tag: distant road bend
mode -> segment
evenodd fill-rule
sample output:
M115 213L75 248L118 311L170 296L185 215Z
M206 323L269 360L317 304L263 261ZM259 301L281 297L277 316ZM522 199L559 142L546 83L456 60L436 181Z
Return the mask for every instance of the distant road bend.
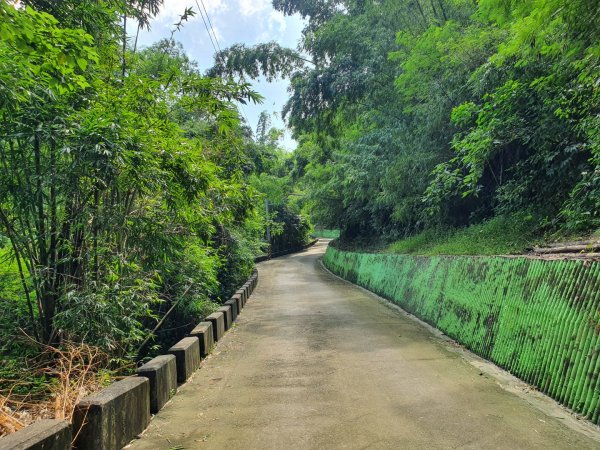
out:
M233 330L228 333L193 378L154 419L142 438L133 443L132 449L456 449L600 449L599 435L595 427L577 421L551 401L537 394L527 394L521 385L493 366L466 353L401 312L379 301L372 295L327 273L318 262L328 244L321 242L307 251L259 264L259 284Z

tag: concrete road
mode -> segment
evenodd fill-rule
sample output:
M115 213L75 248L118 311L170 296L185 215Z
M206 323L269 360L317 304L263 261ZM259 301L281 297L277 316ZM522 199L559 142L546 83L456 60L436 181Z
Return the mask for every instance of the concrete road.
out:
M448 340L370 294L327 273L318 263L326 244L319 244L308 251L259 264L259 285L239 318L236 327L226 335L193 378L153 420L143 437L132 444L133 449L439 449L573 449L600 448L598 428L577 420L544 396L528 392L527 387L493 366L465 352Z

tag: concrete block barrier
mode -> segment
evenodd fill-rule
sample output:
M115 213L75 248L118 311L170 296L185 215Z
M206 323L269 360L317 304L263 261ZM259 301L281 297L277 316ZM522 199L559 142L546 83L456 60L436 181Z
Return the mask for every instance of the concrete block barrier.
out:
M256 286L259 273L255 270L251 276L222 307L196 326L189 335L170 348L167 355L157 356L136 370L138 376L125 378L83 399L76 405L73 417L73 426L66 421L52 420L42 420L34 423L13 434L0 439L0 450L68 450L72 448L79 450L118 450L125 446L148 426L152 414L159 412L176 391L177 383L184 383L200 366L201 358L208 355L215 342L222 338L226 330L231 328Z
M235 322L237 319L238 313L238 304L236 300L232 299L230 299L223 304L225 305L229 305L231 308L232 317L232 321Z
M53 420L40 420L18 431L0 439L0 450L71 450L72 431L71 426L67 421Z
M199 323L189 334L190 337L194 337L198 338L199 342L200 355L204 358L209 354L214 344L214 339L212 323L208 321L204 321Z
M150 421L150 409L149 380L144 377L128 377L111 385L96 393L82 399L76 406L73 419L73 429L76 436L74 447L78 450L112 450L121 449L146 428Z
M206 317L206 321L210 321L212 324L213 332L213 336L215 341L219 341L222 337L225 331L224 324L224 314L221 312L216 312Z
M225 331L229 330L232 326L233 325L231 307L230 305L224 305L217 310L217 312L222 312L224 315L224 329Z
M150 409L151 413L156 414L166 404L177 389L177 376L176 357L171 354L158 356L154 358L147 363L138 368L136 372L139 376L148 378L150 384L149 388L150 394Z
M199 339L196 337L185 337L169 349L168 353L175 356L176 360L177 374L177 381L180 383L184 383L200 366L200 352Z
M245 293L243 289L238 289L235 293L241 297L242 299L242 303L245 305L248 300L248 296Z
M237 303L238 307L238 313L245 307L245 303L243 302L242 297L238 294L234 294L231 299L232 300L233 300Z

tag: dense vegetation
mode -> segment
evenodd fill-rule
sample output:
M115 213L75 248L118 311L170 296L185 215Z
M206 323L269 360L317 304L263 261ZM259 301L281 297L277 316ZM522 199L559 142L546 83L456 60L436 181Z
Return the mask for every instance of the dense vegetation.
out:
M342 240L371 245L375 240L390 251L406 253L514 253L547 236L590 233L600 227L600 20L596 0L272 0L275 9L307 19L299 49L285 49L272 42L250 47L239 44L221 52L206 73L190 60L174 38L195 11L184 11L170 38L145 49L138 49L134 32L148 26L163 0L26 0L19 2L0 0L0 356L0 393L43 391L57 377L45 364L68 352L91 366L90 355L104 355L94 369L122 367L171 342L221 301L250 273L255 256L306 242L311 220L323 229L340 229ZM281 134L263 114L255 134L239 116L236 104L261 101L245 78L289 76L292 90L284 112L299 144L294 153L286 153L279 145ZM41 379L33 374L26 364L45 367Z
M235 76L282 75L291 77L291 97L284 111L299 143L293 172L306 195L302 203L317 225L341 229L346 240L384 237L387 241L423 233L436 239L475 224L483 224L483 231L494 233L494 217L507 224L517 223L529 240L497 245L494 251L520 251L530 242L548 235L583 234L600 227L600 43L598 7L596 0L382 0L274 0L273 6L286 14L298 13L307 19L300 47L295 51L272 44L253 47L235 46L224 51L214 71Z
M281 195L276 201L267 180L277 175L286 158L277 144L281 133L269 126L266 115L256 136L238 116L237 104L262 100L247 84L203 74L173 37L195 11L184 11L170 38L142 50L127 35L146 26L163 1L27 0L15 8L10 1L0 0L0 255L0 394L44 389L50 365L66 347L82 357L77 363L90 364L90 354L105 353L103 368L118 368L153 351L153 347L170 344L239 286L252 270L254 258L269 249L264 237L267 226L275 239L284 229L296 230L295 240L306 241L309 223L298 217L293 204L288 205L285 182L277 184ZM264 213L264 197L272 201L281 215ZM26 368L29 363L43 368L41 379ZM97 350L77 351L75 344L94 346Z

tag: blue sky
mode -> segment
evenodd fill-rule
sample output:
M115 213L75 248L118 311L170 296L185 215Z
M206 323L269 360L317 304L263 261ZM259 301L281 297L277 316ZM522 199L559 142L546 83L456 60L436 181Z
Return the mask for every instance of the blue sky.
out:
M295 48L299 41L304 23L299 16L286 17L272 8L271 0L203 0L222 50L238 41L250 45L262 42L276 41L282 45ZM182 43L189 57L197 62L202 70L212 67L214 51L205 28L195 0L165 0L160 13L152 22L150 31L144 31L140 33L138 45L147 46L165 37L169 37L174 25L187 7L191 7L198 14L187 22L173 38ZM280 116L281 110L288 96L287 89L289 82L281 79L270 84L263 80L253 82L254 87L265 99L261 105L244 105L244 111L250 122L250 126L255 130L259 115L264 110L275 114L272 120L273 126L283 128L284 124ZM296 145L287 131L283 144L290 151Z

